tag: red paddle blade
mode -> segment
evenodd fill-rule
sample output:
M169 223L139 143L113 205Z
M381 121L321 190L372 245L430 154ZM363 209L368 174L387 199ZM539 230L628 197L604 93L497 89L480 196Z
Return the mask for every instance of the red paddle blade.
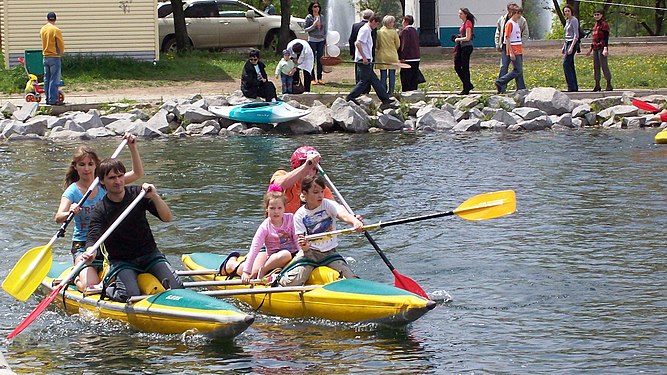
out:
M654 113L656 113L660 112L660 109L649 103L636 99L635 98L632 102L634 106L635 106L640 109Z
M65 285L64 283L59 285L43 300L38 304L35 308L14 330L7 335L6 339L11 339L20 333L32 323L48 306L56 297Z
M392 271L395 277L395 286L399 288L420 296L430 300L430 298L423 289L419 286L417 282L410 278L401 274L394 268Z

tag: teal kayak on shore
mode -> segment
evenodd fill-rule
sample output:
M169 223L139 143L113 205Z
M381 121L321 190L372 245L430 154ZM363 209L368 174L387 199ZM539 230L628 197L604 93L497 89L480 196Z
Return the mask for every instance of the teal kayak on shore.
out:
M309 110L304 110L296 108L282 101L274 102L255 102L234 106L210 106L207 110L217 115L231 120L248 123L279 123L297 119L309 113Z

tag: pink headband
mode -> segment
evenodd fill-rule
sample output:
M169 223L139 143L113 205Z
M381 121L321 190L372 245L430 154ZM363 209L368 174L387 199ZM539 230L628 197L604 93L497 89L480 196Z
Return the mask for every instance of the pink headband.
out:
M268 188L267 192L283 192L283 188L279 185L275 184L271 184Z

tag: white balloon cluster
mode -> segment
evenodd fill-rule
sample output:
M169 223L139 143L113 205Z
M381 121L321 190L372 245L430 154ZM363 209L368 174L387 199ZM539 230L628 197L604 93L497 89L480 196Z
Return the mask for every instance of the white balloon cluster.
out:
M328 55L332 57L338 57L340 53L340 48L336 45L340 40L340 36L339 32L335 31L328 31L326 38L326 45L327 43L326 50Z

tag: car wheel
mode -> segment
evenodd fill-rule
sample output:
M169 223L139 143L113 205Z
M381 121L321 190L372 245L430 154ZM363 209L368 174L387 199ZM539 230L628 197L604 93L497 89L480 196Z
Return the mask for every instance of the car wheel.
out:
M267 35L264 42L264 49L270 50L276 52L277 52L279 39L279 31L277 30L271 30Z
M163 45L163 53L171 53L175 54L177 52L176 39L173 35L167 39L165 41ZM188 49L192 48L192 43L188 40Z
M279 30L271 30L267 35L265 39L264 46L265 49L273 51L277 54L280 54L281 50L278 50L279 38ZM294 39L296 39L296 35L292 32L290 32L290 38L288 42Z

